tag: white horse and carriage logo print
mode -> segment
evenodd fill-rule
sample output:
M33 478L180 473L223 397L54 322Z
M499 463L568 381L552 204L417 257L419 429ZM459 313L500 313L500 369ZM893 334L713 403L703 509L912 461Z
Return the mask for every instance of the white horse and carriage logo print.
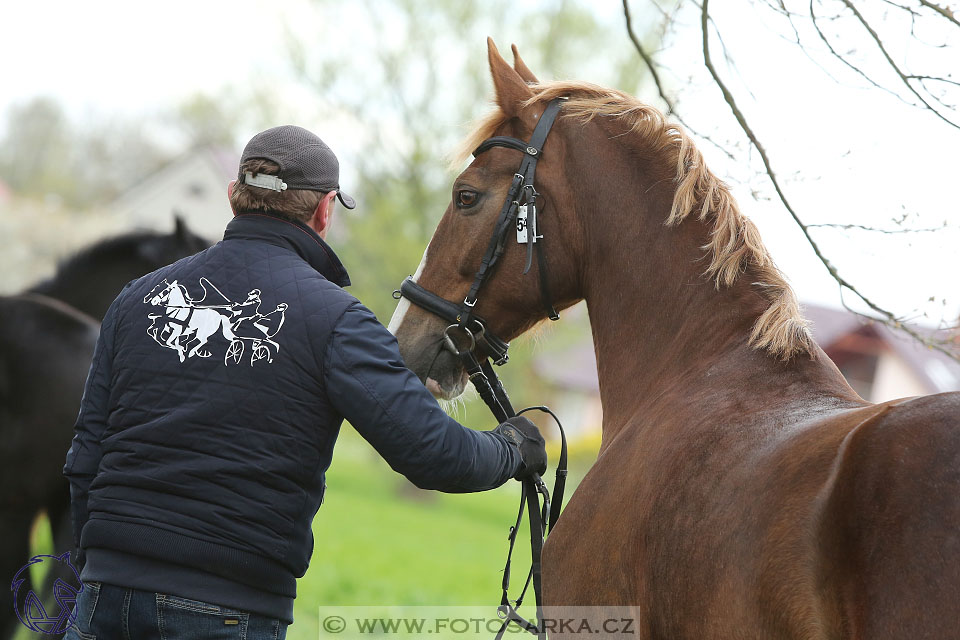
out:
M210 340L219 332L228 343L224 355L224 365L239 364L247 355L251 367L260 361L271 363L281 346L273 339L283 325L288 304L280 303L270 312L262 312L261 290L252 289L243 302L232 301L205 277L200 277L199 283L204 295L197 299L193 298L185 286L176 280L169 282L165 279L154 287L143 299L144 303L161 309L160 313L147 314L151 322L146 331L159 345L176 351L181 363L192 357L208 358L213 355Z

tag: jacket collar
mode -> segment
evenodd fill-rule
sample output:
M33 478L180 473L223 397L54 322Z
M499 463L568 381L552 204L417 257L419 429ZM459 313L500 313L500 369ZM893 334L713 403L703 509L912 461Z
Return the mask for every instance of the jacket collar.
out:
M341 287L350 286L350 280L345 268L335 253L317 233L303 223L283 219L271 214L262 212L243 212L236 215L227 226L224 236L224 241L236 239L263 241L273 245L293 250L317 271L328 280Z

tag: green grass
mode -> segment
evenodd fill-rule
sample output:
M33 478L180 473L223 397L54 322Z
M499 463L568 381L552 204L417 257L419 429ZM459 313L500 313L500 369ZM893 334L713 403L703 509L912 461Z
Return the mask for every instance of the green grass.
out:
M502 570L507 550L507 533L516 516L520 492L519 485L512 481L499 489L483 493L455 495L421 491L394 472L353 430L346 426L337 445L333 464L327 476L327 494L313 525L315 548L308 573L299 581L294 623L287 632L290 640L318 639L320 607L372 606L378 608L426 606L485 606L492 615L499 603ZM587 441L571 448L571 474L567 498L595 457L598 441ZM519 534L514 563L512 597L516 597L530 564L529 536L525 524ZM38 526L34 553L50 553L49 527ZM24 630L15 640L28 640L36 635ZM548 472L548 485L553 483L553 471ZM556 452L551 451L551 460L556 460Z
M456 495L419 491L394 472L351 429L344 429L327 479L328 489L325 501L314 522L315 549L308 573L299 581L294 623L287 634L293 640L318 638L318 608L332 606L412 606L487 605L492 614L499 603L502 570L508 546L507 535L519 508L519 485L513 481L497 490L482 493ZM524 526L519 535L515 554L511 595L515 597L530 565L529 534ZM597 442L589 442L573 448L572 477L567 497L595 456Z

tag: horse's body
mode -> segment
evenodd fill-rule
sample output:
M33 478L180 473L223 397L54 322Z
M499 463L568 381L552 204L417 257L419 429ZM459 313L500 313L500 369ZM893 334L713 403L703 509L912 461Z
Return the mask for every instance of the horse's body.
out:
M209 338L219 330L225 339L232 341L236 339L231 328L230 316L211 308L196 307L188 298L185 288L175 280L171 283L159 283L144 299L145 303L165 308L163 316L149 315L152 320L161 319L164 326L151 325L148 331L159 343L166 347L177 351L181 363L187 358L192 356L209 357L211 352L199 350L208 342ZM187 350L188 343L192 346Z
M631 607L637 638L954 638L960 621L960 394L952 393L872 405L860 399L808 334L792 292L724 185L708 171L690 140L650 107L610 90L577 83L539 85L520 60L513 71L491 45L490 60L500 108L470 140L470 146L495 134L526 139L550 98L569 96L546 145L537 173L537 187L548 203L540 215L549 284L558 309L585 299L590 313L604 415L603 442L598 459L570 500L543 552L545 604ZM418 272L417 283L453 302L464 298L519 158L516 151L495 148L479 157L454 182L454 201L441 221ZM522 278L523 249L510 241L493 278L481 290L476 311L500 337L511 338L534 326L544 315L536 273ZM408 365L441 396L455 397L466 383L462 366L437 340L445 324L423 310L403 304L391 323Z
M20 296L0 297L0 475L0 578L9 579L29 558L29 530L38 512L45 509L50 519L57 553L73 550L69 513L69 485L61 474L98 332L98 322L126 282L206 247L206 241L191 233L179 219L174 234L139 232L108 239L89 248L62 264L55 276ZM8 637L17 626L9 589L0 589L0 638Z
M58 301L34 293L21 296L0 297L0 478L0 576L5 581L0 593L0 637L6 638L16 625L8 582L29 559L29 531L39 509L47 509L55 538L70 551L69 491L61 472L70 430L75 420L85 378L100 327L95 320ZM24 593L32 586L27 584Z

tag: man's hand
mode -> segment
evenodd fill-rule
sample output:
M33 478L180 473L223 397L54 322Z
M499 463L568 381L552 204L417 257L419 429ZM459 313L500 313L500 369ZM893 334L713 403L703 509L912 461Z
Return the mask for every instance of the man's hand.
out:
M529 420L522 416L516 416L499 425L494 431L518 447L523 464L515 477L518 481L530 478L534 473L542 475L547 470L547 456L545 448L545 442L537 427Z

